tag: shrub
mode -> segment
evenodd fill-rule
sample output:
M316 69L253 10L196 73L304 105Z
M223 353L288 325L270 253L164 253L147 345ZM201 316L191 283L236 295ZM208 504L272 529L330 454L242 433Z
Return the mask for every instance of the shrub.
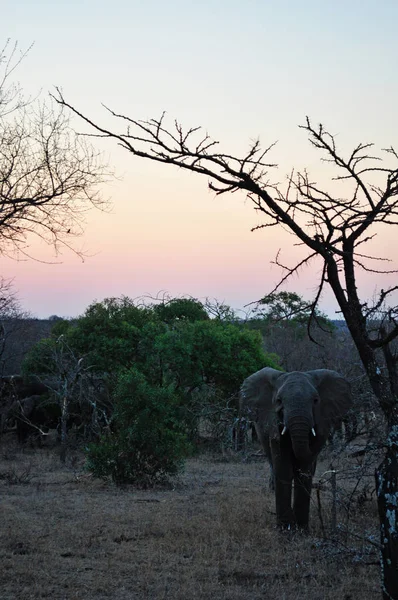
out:
M177 474L182 469L184 458L188 455L190 448L179 414L178 402L171 388L151 386L142 374L133 368L120 374L115 393L115 407L113 419L112 431L101 438L100 442L89 446L87 451L88 467L96 477L111 476L116 483L134 483L146 487L165 482L168 478Z

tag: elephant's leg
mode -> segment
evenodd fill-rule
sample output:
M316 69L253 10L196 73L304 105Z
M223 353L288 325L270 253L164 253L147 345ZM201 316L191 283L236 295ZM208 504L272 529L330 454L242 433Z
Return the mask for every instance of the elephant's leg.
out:
M275 473L273 460L269 439L267 435L267 440L265 445L264 445L266 457L267 457L269 464L270 473L269 476L269 488L271 491L275 491Z
M306 530L308 529L310 506L311 493L313 476L315 472L316 464L315 460L310 467L301 468L297 465L294 466L294 494L293 509L296 523L298 527Z
M264 451L266 457L269 463L270 470L269 481L269 488L272 492L275 490L274 471L273 461L272 456L268 431L267 432L261 424L255 423L254 425L257 437L260 441Z
M289 528L295 526L295 519L291 504L293 474L292 455L290 446L286 444L281 444L276 440L271 440L271 450L274 474L275 492L276 506L277 524L284 528Z
M275 479L274 468L272 462L272 460L270 460L269 463L270 472L268 484L269 486L269 490L273 492L275 491Z

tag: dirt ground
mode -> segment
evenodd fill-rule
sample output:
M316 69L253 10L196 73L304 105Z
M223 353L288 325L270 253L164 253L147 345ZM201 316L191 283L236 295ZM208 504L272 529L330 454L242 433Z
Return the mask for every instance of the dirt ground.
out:
M282 533L275 528L274 499L267 486L268 474L263 460L255 459L244 463L241 458L204 455L188 461L183 475L169 488L146 491L129 487L117 489L112 483L93 479L84 469L84 458L80 455L71 457L66 466L61 466L55 450L22 450L12 443L2 441L0 451L1 538L0 545L0 600L33 600L47 598L54 600L93 599L247 600L282 599L297 600L371 600L379 598L379 571L376 548L363 539L373 536L377 541L377 513L375 500L368 483L348 479L338 507L337 518L344 530L330 535L330 494L326 488L313 496L310 535ZM318 474L329 465L326 460L318 469Z

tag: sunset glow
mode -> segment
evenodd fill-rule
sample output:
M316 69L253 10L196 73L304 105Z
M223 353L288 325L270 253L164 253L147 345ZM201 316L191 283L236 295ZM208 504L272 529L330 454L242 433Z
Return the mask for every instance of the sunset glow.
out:
M301 2L229 2L135 1L32 3L28 0L18 0L2 9L1 38L17 40L24 50L34 41L34 46L15 74L27 94L45 96L56 84L72 104L98 122L112 124L102 104L138 119L157 117L166 109L171 123L175 117L187 127L201 125L229 154L242 154L258 135L265 147L279 140L269 159L280 165L272 176L275 181L284 181L292 167L307 167L316 179L327 172L299 128L307 115L326 124L346 151L360 142L374 141L377 149L398 144L397 106L398 84L395 74L398 51L396 28L398 4L392 0L325 3L308 0ZM88 256L83 263L70 250L56 258L51 249L32 238L29 253L41 261L1 259L1 276L13 279L24 309L39 317L81 315L90 302L112 296L154 296L163 290L173 295L216 298L238 309L271 291L282 273L272 262L281 247L283 263L295 260L300 251L291 235L277 228L249 231L261 221L243 194L217 196L208 191L206 178L143 161L101 141L97 145L105 152L119 179L103 186L102 195L113 203L109 212L92 211L88 214L84 235L73 243ZM313 296L319 265L316 261L286 286L308 298ZM374 241L375 254L388 258L397 256L397 232L386 228ZM386 278L369 273L360 278L363 300L385 284ZM336 307L331 295L325 293L321 307L334 318ZM74 119L77 130L82 125Z

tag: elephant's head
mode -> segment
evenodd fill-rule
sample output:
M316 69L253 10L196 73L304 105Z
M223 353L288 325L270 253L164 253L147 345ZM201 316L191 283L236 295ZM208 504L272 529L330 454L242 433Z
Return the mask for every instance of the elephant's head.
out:
M250 376L244 381L241 392L241 406L248 411L255 422L266 431L270 438L279 439L283 436L290 437L294 454L299 461L309 462L322 446L332 425L340 421L351 405L350 385L344 378L334 371L324 369L305 372L284 373L271 368L265 368Z

